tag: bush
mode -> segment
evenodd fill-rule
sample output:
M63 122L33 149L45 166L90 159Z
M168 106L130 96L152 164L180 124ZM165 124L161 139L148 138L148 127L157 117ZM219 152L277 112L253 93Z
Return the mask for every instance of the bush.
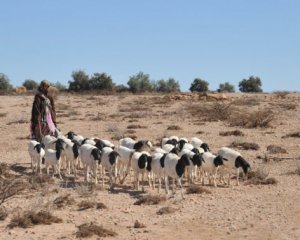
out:
M0 73L0 90L11 90L13 88L11 84L8 82L10 82L9 78L5 75L6 74Z
M208 87L209 83L206 81L199 78L196 78L191 85L189 90L192 92L196 91L197 92L204 92L208 91Z
M28 90L32 90L37 89L39 85L36 81L29 79L27 79L27 81L26 79L22 85Z
M249 79L243 79L243 80L239 82L239 90L242 92L262 92L261 85L262 85L261 80L259 77L250 76Z
M223 83L225 84L220 84L219 87L218 91L221 92L235 92L235 87L228 82Z
M169 78L167 81L163 80L163 79L158 81L156 84L156 88L155 86L156 91L161 92L169 93L172 92L180 92L180 87L178 81L172 78Z
M153 90L153 87L151 83L149 74L145 74L142 72L140 72L135 75L131 76L130 76L129 80L127 83L129 86L130 91L134 93L140 92L151 91Z

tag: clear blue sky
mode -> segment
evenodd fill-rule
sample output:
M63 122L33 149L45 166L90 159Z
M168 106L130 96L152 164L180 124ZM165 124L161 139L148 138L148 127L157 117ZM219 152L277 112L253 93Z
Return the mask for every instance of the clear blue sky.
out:
M262 89L267 92L279 90L300 91L300 1L295 0L150 0L5 0L0 0L0 72L6 74L14 86L21 85L27 79L32 79L38 82L44 79L54 82L59 82L68 86L72 71L81 69L90 75L96 72L107 72L116 84L127 84L129 77L141 71L150 75L152 80L175 78L180 84L182 91L187 91L195 78L201 78L208 81L210 90L216 90L220 83L229 82L235 85L237 91L239 81L252 75L261 77Z

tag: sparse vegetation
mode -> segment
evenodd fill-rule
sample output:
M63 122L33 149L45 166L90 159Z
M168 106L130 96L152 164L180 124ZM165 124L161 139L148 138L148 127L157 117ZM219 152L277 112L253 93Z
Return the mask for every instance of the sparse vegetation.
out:
M252 143L237 141L233 141L229 146L229 147L240 148L238 149L249 150L258 150L260 148L258 144L256 143Z
M255 171L253 171L249 172L248 176L248 180L244 183L247 185L269 185L276 184L279 182L273 177L269 177L268 179L269 171L265 168L259 168Z
M76 233L76 237L79 238L85 238L90 237L94 235L96 235L102 238L102 237L115 236L117 235L117 233L111 230L106 229L101 226L96 225L93 223L88 223L78 226L78 230Z
M79 209L79 211L82 211L90 208L94 208L96 206L96 202L87 200L85 200L81 201L78 205Z
M271 127L271 124L275 117L274 113L270 110L257 110L259 111L249 112L243 112L237 113L231 117L230 118L229 122L231 126L239 126L249 128L259 128L257 127L264 128Z
M134 204L135 205L156 205L162 202L166 201L166 197L165 196L153 195L146 195L144 196L143 196L137 200Z
M7 115L7 113L0 113L0 117L6 117Z
M146 226L146 225L142 223L137 220L136 220L134 224L134 228L145 228Z
M6 219L8 215L7 210L2 206L0 206L0 221L2 221Z
M231 131L222 131L218 134L221 136L244 136L244 133L242 131L238 130L235 130Z
M167 207L163 207L161 208L156 212L158 216L159 215L170 214L176 212L177 210L178 209L168 206Z
M128 129L144 129L148 127L146 126L144 126L136 124L130 124L132 125L128 125L127 128Z
M207 194L211 194L211 191L201 186L197 185L194 184L194 185L189 186L186 191L187 194L203 194L203 193Z
M65 195L57 197L53 202L56 207L58 208L62 208L66 206L74 204L75 202L74 198L70 197L70 194L65 194Z
M28 228L33 226L34 225L49 225L53 223L61 223L62 219L59 218L52 215L50 212L41 210L43 211L36 212L32 211L27 211L23 213L18 213L12 218L10 224L7 226L10 228L20 227L21 228Z
M267 147L267 151L272 154L276 154L281 153L286 154L287 152L287 150L279 146L275 145L268 145Z
M290 138L288 137L296 138L300 138L300 131L298 132L296 132L288 134L282 137L283 138Z
M171 125L167 127L167 130L182 130L180 126L176 125Z
M22 193L24 190L28 188L28 184L26 184L26 182L19 178L14 178L4 179L0 178L0 206L6 201L10 198Z

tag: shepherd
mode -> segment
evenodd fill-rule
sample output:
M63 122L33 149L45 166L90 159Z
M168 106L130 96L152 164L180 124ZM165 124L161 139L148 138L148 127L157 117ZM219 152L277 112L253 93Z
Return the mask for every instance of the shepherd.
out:
M47 80L43 80L40 84L37 91L36 95L35 95L32 107L31 126L31 138L36 140L40 143L44 136L49 134L54 136L56 133L56 115L54 102L54 98L49 93L49 89L50 85Z

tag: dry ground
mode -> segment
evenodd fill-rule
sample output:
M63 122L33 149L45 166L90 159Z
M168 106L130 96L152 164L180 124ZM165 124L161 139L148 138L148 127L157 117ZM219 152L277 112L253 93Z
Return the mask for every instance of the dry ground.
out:
M179 190L174 197L169 197L157 205L134 205L138 198L147 194L157 194L146 186L146 193L132 190L132 183L128 178L124 185L117 185L114 191L109 191L107 184L103 190L100 186L88 186L84 184L82 174L76 179L71 176L64 175L64 182L57 179L42 184L31 175L27 146L29 133L29 123L33 96L0 96L0 162L9 164L6 176L0 170L0 180L18 177L28 184L24 190L0 205L6 209L7 217L0 218L0 239L75 239L79 225L92 223L116 232L117 236L108 236L107 239L264 239L300 239L300 178L299 155L300 143L299 128L300 110L299 105L300 93L274 93L272 94L227 94L227 100L219 102L189 94L176 96L148 95L130 95L124 94L116 96L80 95L60 95L57 100L58 126L65 133L71 130L87 137L95 136L111 140L117 145L119 139L125 135L150 140L156 145L163 136L175 135L188 138L196 136L206 141L214 154L222 146L235 146L250 163L254 171L261 168L279 182L274 185L255 185L241 182L240 186L235 186L235 180L229 188L220 184L217 188L205 186L212 193L194 194L186 194L186 199L182 201ZM11 222L26 211L38 212L42 210L48 211L56 217L61 218L62 222L49 225L35 225L28 228L8 227ZM157 214L164 206L174 210L168 214ZM239 149L254 143L258 144L254 150ZM229 135L223 132L239 130L243 134ZM98 207L102 202L107 208ZM99 239L94 234L90 239ZM81 208L82 204L87 207Z

